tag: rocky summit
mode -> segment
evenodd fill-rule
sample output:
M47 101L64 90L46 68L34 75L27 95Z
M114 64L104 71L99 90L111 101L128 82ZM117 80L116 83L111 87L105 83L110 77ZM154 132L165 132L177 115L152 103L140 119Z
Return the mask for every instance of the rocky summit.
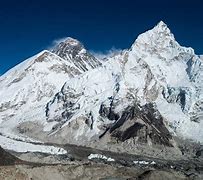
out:
M100 59L96 57L87 50L82 43L75 39L69 37L61 41L49 51L45 50L30 58L13 68L0 77L0 145L25 161L41 163L38 156L42 156L43 162L58 162L79 160L91 162L92 158L111 164L107 169L119 166L129 167L146 166L153 162L153 168L164 168L168 172L161 172L170 178L188 178L192 174L194 178L200 178L202 172L203 142L203 61L202 56L196 55L192 48L181 46L165 23L161 21L153 28L139 35L131 46L117 54ZM150 169L143 174L133 176L145 178L155 176L159 179L160 173ZM81 171L90 173L87 166L83 164ZM180 176L180 161L185 169ZM176 172L171 175L168 169L173 170L176 166ZM135 159L139 157L148 158L147 161ZM131 173L128 168L126 178ZM32 175L35 170L29 171ZM171 160L177 163L172 163Z

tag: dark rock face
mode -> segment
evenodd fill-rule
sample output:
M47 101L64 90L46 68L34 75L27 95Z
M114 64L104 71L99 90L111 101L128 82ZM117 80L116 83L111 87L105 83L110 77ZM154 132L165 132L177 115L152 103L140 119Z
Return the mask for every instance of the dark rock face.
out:
M119 115L113 111L112 103L111 105L110 103L110 107L106 107L105 104L101 104L99 111L100 116L105 118L105 117L109 119L110 120L118 120L119 119Z
M199 101L195 102L194 106L193 110L194 108L194 112L190 114L192 115L190 119L195 122L200 123L200 122L202 118L201 113L202 115L203 109L203 101L201 98Z
M121 117L107 129L110 132L111 136L119 140L120 141L125 141L128 139L133 138L139 143L147 143L151 140L152 144L156 144L163 145L171 147L174 145L169 141L173 139L169 132L164 123L163 117L160 114L156 109L152 103L150 103L143 106L140 106L136 104L134 106L130 106L125 109L122 113Z
M75 64L76 68L77 67L84 72L89 70L89 68L93 69L97 67L101 66L101 62L88 52L86 51L84 47L78 40L72 38L68 38L60 43L51 51L60 57Z
M133 137L136 137L140 134L138 134L140 130L144 127L144 125L139 123L134 123L134 124L122 132L123 131L112 131L112 136L117 137L120 141L124 141ZM142 141L142 142L146 142L146 138L145 137ZM140 139L141 141L141 138Z
M189 89L183 87L181 88L167 87L167 89L163 90L162 93L163 97L167 100L168 103L173 103L178 102L180 105L183 111L186 109L186 101L187 101L186 97L187 95L190 96L190 95L186 93L189 92L190 92Z
M202 149L198 150L196 153L196 157L198 157L199 159L199 157L203 158L203 146Z
M54 99L48 103L47 103L45 112L46 112L47 121L50 122L55 121L62 122L62 123L67 121L74 115L75 111L76 111L81 108L80 107L77 103L77 101L80 97L83 94L81 93L75 94L75 90L71 88L67 87L66 86L66 90L67 88L69 93L65 95L64 96L64 92L63 94L65 84L62 88L61 92L56 94L54 97ZM62 110L59 116L53 117L50 116L50 106L56 102L60 105Z
M86 120L85 121L85 122L92 131L93 128L93 123L94 121L93 116L91 111L87 116Z
M20 160L14 156L7 152L2 148L0 146L0 163L1 167L3 165L13 165L20 162Z
M134 109L133 107L129 107L127 108L126 109L122 114L121 118L119 119L117 119L119 120L115 122L110 129L111 134L115 129L116 129L123 125L124 124L126 120L131 119L134 117L134 112L135 114Z

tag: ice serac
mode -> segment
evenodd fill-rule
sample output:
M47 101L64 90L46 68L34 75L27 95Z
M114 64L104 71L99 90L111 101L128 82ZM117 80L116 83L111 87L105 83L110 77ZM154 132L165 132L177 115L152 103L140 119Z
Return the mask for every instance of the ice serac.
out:
M68 37L58 44L53 48L52 52L56 54L62 58L68 61L73 63L82 71L88 71L89 69L93 69L97 67L101 66L101 62L87 51L84 47L83 44L78 41L78 40Z

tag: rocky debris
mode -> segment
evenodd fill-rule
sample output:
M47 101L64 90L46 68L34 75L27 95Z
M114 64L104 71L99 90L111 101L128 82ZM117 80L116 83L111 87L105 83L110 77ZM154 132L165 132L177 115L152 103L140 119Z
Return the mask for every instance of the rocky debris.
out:
M177 172L176 173L172 172L168 171L170 172L162 171L151 170L147 170L145 171L141 174L139 175L137 179L140 180L163 180L161 179L167 180L178 179L180 180L189 179L188 177L181 173Z
M12 152L12 154L16 156L18 158L26 162L27 162L27 164L59 164L65 164L70 163L76 159L70 154L57 155L53 155L46 153L34 152L30 152L22 153Z
M53 165L27 166L23 165L4 167L0 167L0 179L11 180L9 179L22 180L28 180L26 179L39 180L41 179L46 180L56 180L54 179L65 180L67 179L72 180L93 180L91 179L98 180L133 180L137 179L148 180L160 180L164 179L169 180L175 180L173 179L179 180L188 179L200 180L202 176L192 175L188 176L183 173L179 171L169 170L158 170L147 168L143 169L138 167L130 167L132 168L121 166L111 166L106 164L96 163L74 163L76 164L62 165Z
M171 180L176 179L189 179L200 180L203 176L203 164L200 162L192 160L190 161L173 161L134 155L109 152L90 148L72 145L66 145L66 148L69 154L57 156L40 153L15 153L19 158L26 160L26 164L22 163L19 165L12 166L12 164L8 164L11 166L0 166L0 179L14 179L18 180L25 179L31 179L35 180L42 179L47 179L51 180L60 179L75 179L79 180L88 179L96 179L100 180L103 179L110 180L115 179L119 180L121 179L126 180L133 179L167 179Z

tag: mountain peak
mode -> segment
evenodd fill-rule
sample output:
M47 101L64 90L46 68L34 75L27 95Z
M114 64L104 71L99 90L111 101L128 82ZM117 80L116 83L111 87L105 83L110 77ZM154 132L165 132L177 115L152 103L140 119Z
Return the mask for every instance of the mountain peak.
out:
M52 52L56 52L56 51L66 48L73 49L77 48L76 49L80 48L78 49L84 48L83 44L79 41L78 40L71 37L69 37L62 39L61 41L60 39L54 48L53 48Z
M156 25L160 27L167 26L167 24L161 20L161 21Z
M100 61L97 59L85 49L84 45L76 39L69 37L67 37L60 42L53 48L52 52L63 59L73 63L83 71L86 71L90 69L93 69L101 65Z
M86 51L82 43L81 43L76 39L69 37L68 37L64 39L57 44L52 50L52 52L63 58L64 58L64 56L68 55L72 55L73 57L82 52L86 52Z
M71 46L77 46L82 44L78 41L78 40L71 37L68 37L64 39L61 43L63 43L67 44Z
M174 45L175 46L179 46L170 30L166 24L162 21L161 20L158 24L151 29L139 35L132 47L134 47L143 51L152 53L156 53L165 51L169 52L169 49L172 49Z
M181 53L185 53L190 54L190 56L194 55L194 51L192 48L188 47L180 46L180 44L176 41L174 36L173 34L168 27L162 20L158 24L151 29L139 35L132 46L132 50L135 52L140 52L141 54L146 53L152 55L159 55L164 57L167 59L171 59L177 56ZM170 58L167 57L171 56L170 57Z
M160 33L161 32L166 34L171 35L171 32L167 25L168 24L166 24L162 21L161 21L151 30L155 30L153 31Z

